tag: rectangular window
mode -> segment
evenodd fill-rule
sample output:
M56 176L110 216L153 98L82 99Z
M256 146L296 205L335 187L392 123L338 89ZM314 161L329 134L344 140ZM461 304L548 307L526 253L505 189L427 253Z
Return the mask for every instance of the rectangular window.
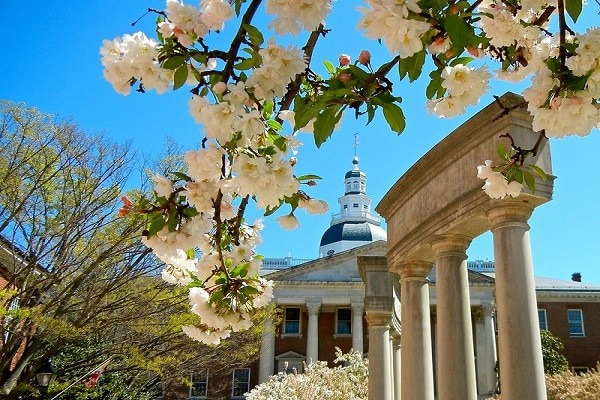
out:
M238 368L233 370L232 389L232 397L244 397L245 393L249 392L250 382L250 368Z
M286 307L285 309L284 330L283 334L300 334L300 308L296 307Z
M189 399L203 399L207 397L208 383L208 371L204 371L200 373L195 373L191 374L190 378L191 384L189 392Z
M359 206L359 204L358 203L354 203L353 206L353 208L358 208Z
M352 312L350 308L337 308L336 334L341 335L347 335L351 334L352 316Z
M575 337L581 337L585 336L584 329L582 310L580 309L567 309L568 320L569 330L570 336Z
M545 309L538 309L538 314L539 326L540 330L548 330L547 316L546 311Z

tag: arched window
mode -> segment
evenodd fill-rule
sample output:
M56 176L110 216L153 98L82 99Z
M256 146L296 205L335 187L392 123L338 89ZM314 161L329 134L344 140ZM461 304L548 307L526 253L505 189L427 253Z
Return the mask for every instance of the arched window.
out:
M358 181L353 181L353 190L358 190L359 188L359 186Z

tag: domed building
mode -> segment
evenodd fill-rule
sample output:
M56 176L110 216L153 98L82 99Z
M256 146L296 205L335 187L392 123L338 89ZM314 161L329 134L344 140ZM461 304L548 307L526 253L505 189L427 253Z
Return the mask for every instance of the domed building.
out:
M340 212L332 216L330 226L324 233L321 238L319 252L319 257L324 257L370 243L387 239L387 234L381 226L381 219L379 215L371 211L371 199L366 193L366 174L358 168L359 161L357 156L352 159L353 168L346 173L344 179L345 194L339 198Z

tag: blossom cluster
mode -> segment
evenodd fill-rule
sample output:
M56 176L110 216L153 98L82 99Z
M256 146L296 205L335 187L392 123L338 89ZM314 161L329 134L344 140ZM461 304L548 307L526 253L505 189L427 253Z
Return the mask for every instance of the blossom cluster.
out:
M310 31L316 30L318 25L324 23L326 18L332 7L332 0L267 0L265 7L268 14L276 15L270 26L277 34L281 35L289 33L295 36L303 29Z
M251 197L261 209L273 210L287 202L292 206L291 213L277 218L283 227L291 229L298 225L294 210L299 207L310 213L325 213L328 209L326 203L309 197L300 187L301 180L296 177L293 170L298 142L294 135L284 135L275 119L277 112L265 110L273 107L275 100L285 95L288 84L306 69L307 63L301 51L293 46L281 46L271 39L263 48L255 49L261 61L242 79L229 75L210 82L198 74L188 74L187 84L205 86L209 90L195 91L189 102L190 113L202 129L204 139L201 148L189 151L183 156L188 170L171 176L153 175L154 199L146 201L136 210L128 198L119 212L120 217L135 211L148 214L148 224L143 241L166 266L162 273L163 279L173 284L190 287L189 297L191 309L199 318L198 324L184 327L184 331L192 338L208 344L217 344L232 332L249 328L252 311L268 304L273 296L272 283L259 277L261 258L254 253L260 241L261 220L249 225L244 219L245 205ZM198 9L175 0L168 0L164 19L157 24L162 42L151 41L142 32L105 42L101 50L105 76L118 93L127 94L134 83L139 82L144 90L155 89L160 94L173 84L176 72L168 66L169 49L189 47L212 31L222 30L234 12L229 2L220 0L202 0ZM332 6L327 2L304 2L308 13L299 22L300 26L310 26L309 19L312 14L318 25ZM197 59L180 55L177 67L197 71L213 71L217 66L215 59L201 58L206 64L199 67ZM288 4L274 1L270 3L271 10L282 10L284 19L291 18Z
M486 160L484 165L477 166L477 177L480 179L485 179L485 183L482 188L491 199L502 199L507 196L516 197L521 193L523 185L516 181L508 182L507 178L499 172L494 170L491 160Z
M466 107L477 104L480 98L489 88L488 82L491 76L485 67L477 69L460 64L453 66L446 66L443 70L441 76L443 80L441 85L446 91L446 95L438 99L428 101L428 111L440 117L453 117L464 113Z

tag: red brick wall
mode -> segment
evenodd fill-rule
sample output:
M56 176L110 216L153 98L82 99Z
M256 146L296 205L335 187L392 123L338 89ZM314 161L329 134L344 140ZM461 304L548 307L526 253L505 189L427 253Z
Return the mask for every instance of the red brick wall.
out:
M548 328L551 333L561 339L565 347L563 353L567 359L570 367L582 367L595 368L597 363L600 362L600 302L575 302L571 303L567 302L538 302L538 309L545 309L547 318ZM582 309L584 330L585 337L570 337L567 314L567 309Z

